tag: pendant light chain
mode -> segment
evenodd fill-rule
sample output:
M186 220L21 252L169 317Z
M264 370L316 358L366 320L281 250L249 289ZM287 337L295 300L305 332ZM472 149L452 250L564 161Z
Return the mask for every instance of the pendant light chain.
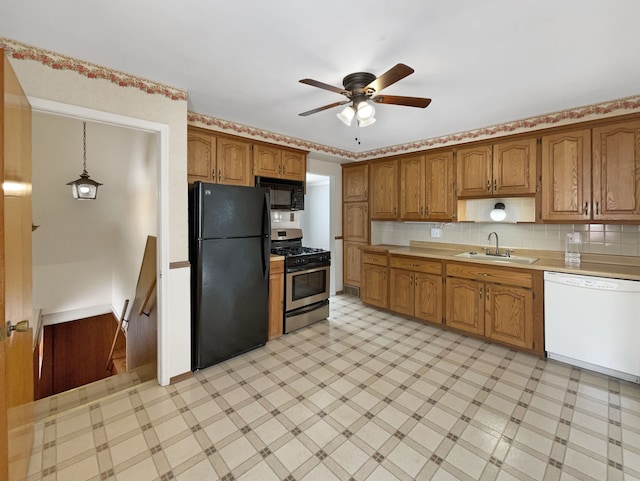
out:
M87 174L86 163L86 122L83 122L83 173Z

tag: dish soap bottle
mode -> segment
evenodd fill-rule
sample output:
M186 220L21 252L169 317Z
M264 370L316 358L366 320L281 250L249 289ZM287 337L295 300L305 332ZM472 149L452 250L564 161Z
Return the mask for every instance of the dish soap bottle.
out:
M580 232L572 232L566 234L565 249L565 266L570 267L580 267L581 261L581 252L582 238Z

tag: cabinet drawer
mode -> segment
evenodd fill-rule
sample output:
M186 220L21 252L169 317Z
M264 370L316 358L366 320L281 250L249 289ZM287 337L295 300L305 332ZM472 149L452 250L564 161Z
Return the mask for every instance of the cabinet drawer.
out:
M271 260L270 263L270 270L271 274L275 274L284 273L284 260Z
M369 252L363 251L362 256L362 262L365 264L372 264L382 266L387 266L387 253L379 253Z
M440 261L430 260L422 258L404 256L394 255L390 255L390 266L394 268L406 269L413 271L439 275L442 273L442 265Z
M499 283L528 288L531 288L533 284L532 277L532 272L513 268L498 268L479 264L447 262L445 275L489 282Z

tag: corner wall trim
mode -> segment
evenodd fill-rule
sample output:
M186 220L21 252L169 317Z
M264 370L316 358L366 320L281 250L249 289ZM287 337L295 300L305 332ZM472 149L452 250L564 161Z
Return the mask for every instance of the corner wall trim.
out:
M190 267L190 263L187 259L187 261L169 262L169 269L175 269L186 268Z
M189 371L187 372L186 372L170 378L170 384L172 385L190 378L193 376L193 372Z

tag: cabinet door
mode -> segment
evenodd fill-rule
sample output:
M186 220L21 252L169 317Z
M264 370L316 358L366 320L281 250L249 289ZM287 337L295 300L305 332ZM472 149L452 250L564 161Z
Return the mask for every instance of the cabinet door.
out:
M389 295L390 308L392 311L410 316L414 316L414 272L393 268L389 270L390 274L389 288L390 296Z
M443 321L443 298L442 294L443 290L443 286L442 277L433 275L418 273L414 273L415 297L415 301L414 316L420 319L441 324Z
M492 170L493 182L493 195L536 194L537 139L533 138L522 140L498 143L493 146L493 166Z
M583 129L575 131L559 133L542 137L541 168L541 220L578 221L586 221L590 219L591 188L591 129Z
M278 261L270 263L269 290L269 320L268 339L270 340L282 336L283 332L283 327L284 279L284 261Z
M363 275L361 292L362 300L364 303L387 309L388 305L388 292L387 271L387 267L383 267L375 265L363 264Z
M453 177L454 168L452 151L448 151L425 156L425 172L426 176L425 193L425 218L429 220L445 221L449 221L455 218L454 186Z
M368 192L369 170L367 164L352 166L347 166L343 164L343 179L343 202L347 202L368 201Z
M281 154L282 162L282 177L286 179L292 180L305 181L306 177L306 155L301 153L283 150Z
M396 159L391 161L379 162L370 164L370 198L371 210L370 214L372 220L397 220L397 210L398 170L398 163Z
M400 214L401 220L420 220L424 218L425 212L425 180L426 182L424 156L412 157L400 159Z
M252 174L251 151L251 144L221 137L217 138L217 164L218 176L217 183L246 186L254 186L254 179Z
M352 202L350 203L345 203L343 215L344 223L344 240L348 241L365 243L369 243L369 227L368 204L367 202Z
M594 220L607 220L636 221L640 220L640 121L634 121L593 129L593 195L592 216Z
M196 181L209 182L215 182L216 178L216 164L215 160L216 150L216 138L210 135L188 131L187 169L188 182L192 183Z
M254 176L262 176L266 177L275 178L279 178L282 170L281 163L281 151L276 148L258 144L253 147Z
M457 193L458 197L477 197L490 195L492 190L492 146L481 146L457 150L456 160L457 182Z
M531 290L515 287L505 286L494 284L485 284L486 305L485 326L485 335L490 338L516 346L528 349L533 349L533 295Z
M480 335L484 335L484 284L471 280L447 277L446 282L446 316L445 321L446 325L451 327Z
M367 244L344 241L344 268L343 272L344 278L344 283L351 286L358 287L361 285L361 252L360 247Z

